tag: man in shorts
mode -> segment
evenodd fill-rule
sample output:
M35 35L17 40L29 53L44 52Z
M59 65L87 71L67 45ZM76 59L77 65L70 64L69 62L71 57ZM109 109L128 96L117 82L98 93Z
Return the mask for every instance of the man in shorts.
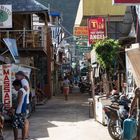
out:
M26 115L27 115L26 117L24 128L25 126L24 130L25 128L25 132L26 138L29 138L29 120L27 118L28 118L29 110L29 105L30 101L29 98L30 92L29 79L28 78L23 71L19 71L15 74L16 78L16 79L21 80L22 88L24 88L27 93L27 106Z
M17 105L15 109L15 112L13 118L13 124L14 136L14 140L18 140L18 129L22 129L22 140L25 140L25 131L24 126L26 114L27 100L27 93L23 87L22 89L22 86L21 81L16 79L15 81L14 79L13 85L14 89L19 92L16 93L18 94L17 97Z

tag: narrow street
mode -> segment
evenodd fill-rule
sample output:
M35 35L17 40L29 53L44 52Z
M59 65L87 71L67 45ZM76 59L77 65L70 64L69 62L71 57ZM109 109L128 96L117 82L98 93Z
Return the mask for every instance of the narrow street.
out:
M30 140L94 140L111 140L111 139L107 131L107 128L96 122L92 119L89 118L88 109L88 104L87 100L88 96L84 94L80 94L76 92L75 92L71 94L68 101L64 101L64 99L62 95L61 95L54 97L50 100L44 105L40 106L37 106L36 112L32 114L31 118L30 119ZM5 139L6 140L13 140L13 134L11 129L4 131Z

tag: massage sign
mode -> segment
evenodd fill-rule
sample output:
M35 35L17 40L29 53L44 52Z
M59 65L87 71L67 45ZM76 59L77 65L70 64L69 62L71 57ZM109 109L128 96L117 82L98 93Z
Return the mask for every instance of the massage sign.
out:
M0 5L0 28L12 28L12 6L10 5Z
M105 19L100 17L98 18L92 18L88 19L88 36L89 44L93 44L98 40L104 39L105 37L105 30L106 32L105 23Z
M12 106L12 92L11 77L11 65L10 64L8 65L3 65L3 102L5 109L10 109Z

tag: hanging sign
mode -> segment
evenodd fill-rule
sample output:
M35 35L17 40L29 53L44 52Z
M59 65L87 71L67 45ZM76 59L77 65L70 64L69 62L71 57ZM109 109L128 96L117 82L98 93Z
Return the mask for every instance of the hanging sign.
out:
M101 18L94 18L88 19L88 34L89 44L93 44L98 40L100 40L105 38L105 19L100 17Z
M134 5L140 4L140 0L113 0L113 2L112 0L113 4L121 4Z
M12 5L0 5L0 28L12 28Z
M11 89L12 91L11 76L11 64L7 64L2 66L3 68L2 72L3 70L3 83L2 90L3 88L2 96L3 94L2 98L3 97L2 99L4 106L6 109L10 109L12 106L12 97L11 93L12 95Z
M79 27L74 27L74 35L77 36L88 36L88 30L87 26L81 26Z

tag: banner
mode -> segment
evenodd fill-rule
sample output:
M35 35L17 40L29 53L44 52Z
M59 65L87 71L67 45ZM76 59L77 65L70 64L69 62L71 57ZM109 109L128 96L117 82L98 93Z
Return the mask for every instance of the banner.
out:
M11 64L7 64L2 66L3 70L2 69L3 75L3 79L2 94L2 101L4 105L4 106L6 109L10 109L12 106L12 92L10 91L12 91L11 76Z
M0 5L0 28L12 28L12 5Z
M140 4L140 0L113 0L113 2L112 0L113 4L122 4L135 5Z
M106 32L105 23L105 19L103 18L90 18L92 19L88 19L88 34L89 44L93 44L94 43L98 40L104 39L105 37L105 30Z
M3 38L3 39L11 54L15 62L15 63L19 63L19 56L17 47L16 40L15 39L7 38Z
M79 27L74 27L74 35L77 36L88 36L88 27L86 26L81 26Z

